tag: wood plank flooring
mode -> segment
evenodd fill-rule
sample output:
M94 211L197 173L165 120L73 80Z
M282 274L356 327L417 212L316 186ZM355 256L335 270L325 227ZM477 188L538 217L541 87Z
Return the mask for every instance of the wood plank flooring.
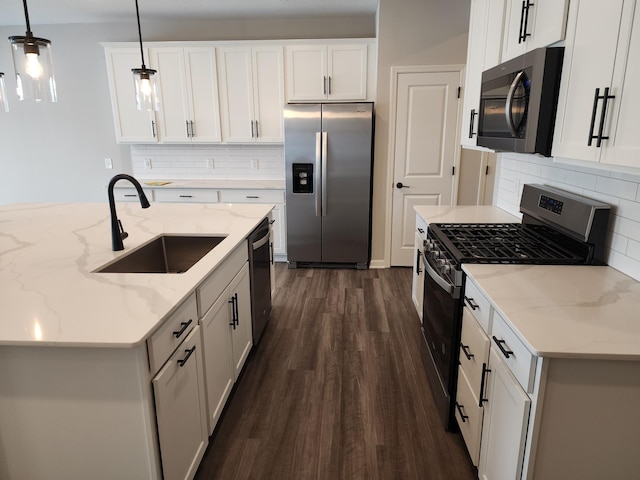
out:
M277 264L272 316L259 344L250 356L214 434L195 479L364 480L475 480L476 476L460 435L444 432L421 362L419 320L411 301L411 270L407 268L375 270L325 269L288 269L286 264Z

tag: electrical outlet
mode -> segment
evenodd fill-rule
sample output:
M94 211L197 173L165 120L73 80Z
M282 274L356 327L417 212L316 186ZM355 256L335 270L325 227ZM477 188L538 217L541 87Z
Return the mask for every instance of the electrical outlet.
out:
M252 158L251 161L251 169L254 170L258 170L259 168L259 159L255 158Z
M113 163L111 158L105 158L105 168L108 169L113 169Z
M208 158L207 161L207 168L211 170L213 170L215 167L214 158Z
M152 169L152 159L150 158L145 158L144 161L144 168L147 169Z

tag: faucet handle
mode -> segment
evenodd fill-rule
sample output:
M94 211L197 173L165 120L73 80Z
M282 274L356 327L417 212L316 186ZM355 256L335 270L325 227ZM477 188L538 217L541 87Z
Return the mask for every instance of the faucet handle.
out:
M121 221L118 218L118 222L120 233L120 235L122 239L126 239L128 237L128 233L124 231Z

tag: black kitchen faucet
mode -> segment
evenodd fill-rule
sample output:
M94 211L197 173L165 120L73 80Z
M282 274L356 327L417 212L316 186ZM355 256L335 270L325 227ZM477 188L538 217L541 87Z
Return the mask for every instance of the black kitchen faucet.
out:
M114 191L114 186L117 181L123 179L127 180L133 184L137 191L142 208L148 208L150 204L139 182L132 176L125 174L118 174L111 179L108 185L108 197L111 216L112 246L113 251L124 250L123 239L128 238L128 233L125 232L120 221L117 217L113 189Z

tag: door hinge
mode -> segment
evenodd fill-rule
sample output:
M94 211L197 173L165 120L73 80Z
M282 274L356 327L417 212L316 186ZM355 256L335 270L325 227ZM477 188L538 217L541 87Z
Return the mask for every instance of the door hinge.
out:
M461 87L460 85L457 89L457 98L459 99L461 96Z
M455 175L455 166L453 166L452 169L452 173L450 174Z

